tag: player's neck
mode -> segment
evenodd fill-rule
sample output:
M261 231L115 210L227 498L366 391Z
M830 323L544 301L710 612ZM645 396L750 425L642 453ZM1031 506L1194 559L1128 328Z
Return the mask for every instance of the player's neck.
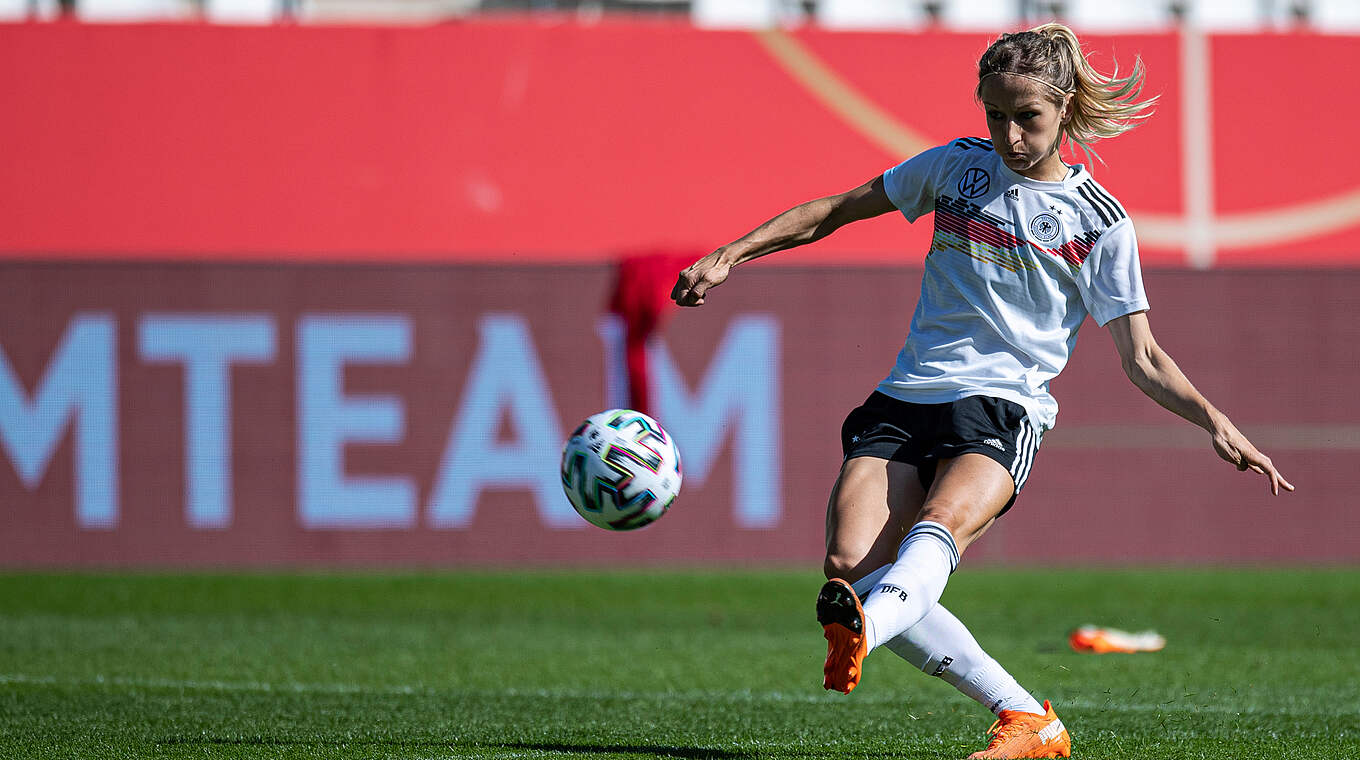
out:
M1033 166L1017 173L1029 179L1048 182L1060 182L1065 180L1068 176L1070 168L1061 158L1056 150L1044 159Z

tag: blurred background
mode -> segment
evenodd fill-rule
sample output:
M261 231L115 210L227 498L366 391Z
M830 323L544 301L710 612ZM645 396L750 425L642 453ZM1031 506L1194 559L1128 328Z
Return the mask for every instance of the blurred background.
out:
M1225 31L1249 32L1304 27L1327 31L1354 32L1360 24L1360 10L1350 0L1153 0L1149 2L1079 0L237 0L6 0L2 7L9 18L49 18L72 13L83 19L125 21L207 19L218 21L268 23L286 19L310 22L351 21L368 24L439 22L500 13L578 13L591 18L624 13L692 20L698 26L754 27L809 22L828 28L913 29L937 23L949 28L992 31L1012 24L1057 19L1092 29L1167 29L1187 23Z
M1272 499L1264 482L1217 461L1205 434L1157 407L1126 382L1105 331L1088 324L1070 368L1053 385L1063 409L1018 506L969 555L1007 564L1355 563L1360 560L1353 461L1359 448L1360 160L1349 131L1356 107L1347 74L1360 44L1358 0L1188 0L1177 2L962 0L750 0L529 2L458 0L0 0L0 515L0 563L8 567L329 567L818 563L826 496L839 465L839 423L890 369L916 300L931 225L887 215L741 269L702 309L672 312L664 299L678 268L797 202L851 188L927 147L986 130L972 97L978 56L998 33L1057 18L1075 26L1099 68L1126 71L1141 58L1158 114L1140 129L1097 147L1096 178L1125 205L1139 230L1154 330L1185 371L1277 464L1299 491ZM665 520L634 534L609 534L584 525L561 494L557 462L564 437L590 413L617 406L643 407L675 435L685 459L686 488Z

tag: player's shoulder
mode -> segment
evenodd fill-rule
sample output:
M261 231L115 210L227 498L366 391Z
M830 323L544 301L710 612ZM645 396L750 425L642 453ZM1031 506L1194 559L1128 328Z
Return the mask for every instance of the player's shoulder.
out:
M966 136L953 139L943 147L947 147L952 152L956 151L964 153L972 152L979 153L983 155L993 151L993 145L989 139L978 137L972 137Z
M1081 176L1077 178L1069 193L1074 203L1085 210L1093 225L1105 229L1115 226L1128 219L1128 215L1121 203L1083 168Z
M958 171L966 171L968 167L984 163L994 159L995 155L990 141L980 137L961 137L925 150L907 162L923 168L927 167L937 175L945 175Z
M992 160L996 157L991 141L980 137L960 137L938 146L934 150L943 162L952 165L970 165Z
M961 137L942 144L936 145L919 153L916 158L928 157L935 162L946 162L951 163L972 161L994 155L992 144L988 139L977 137Z
M962 137L931 147L918 153L885 172L885 180L891 182L906 183L925 182L929 185L953 174L969 171L970 167L996 157L989 140L975 137ZM982 171L990 172L990 166Z

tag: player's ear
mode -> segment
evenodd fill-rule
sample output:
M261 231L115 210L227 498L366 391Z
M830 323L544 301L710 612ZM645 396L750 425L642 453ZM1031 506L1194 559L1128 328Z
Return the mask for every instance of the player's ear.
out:
M1064 94L1064 100L1061 109L1061 123L1065 124L1069 122L1074 115L1075 101L1075 93L1069 92Z

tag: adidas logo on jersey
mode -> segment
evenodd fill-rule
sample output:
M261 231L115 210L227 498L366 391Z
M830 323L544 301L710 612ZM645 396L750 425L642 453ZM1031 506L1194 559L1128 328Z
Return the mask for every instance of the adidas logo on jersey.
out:
M1001 451L1005 452L1005 444L997 438L987 438L982 443L993 447Z
M1017 188L1010 188L1005 191L1005 196L1010 200L1015 201L1019 201L1019 194Z

